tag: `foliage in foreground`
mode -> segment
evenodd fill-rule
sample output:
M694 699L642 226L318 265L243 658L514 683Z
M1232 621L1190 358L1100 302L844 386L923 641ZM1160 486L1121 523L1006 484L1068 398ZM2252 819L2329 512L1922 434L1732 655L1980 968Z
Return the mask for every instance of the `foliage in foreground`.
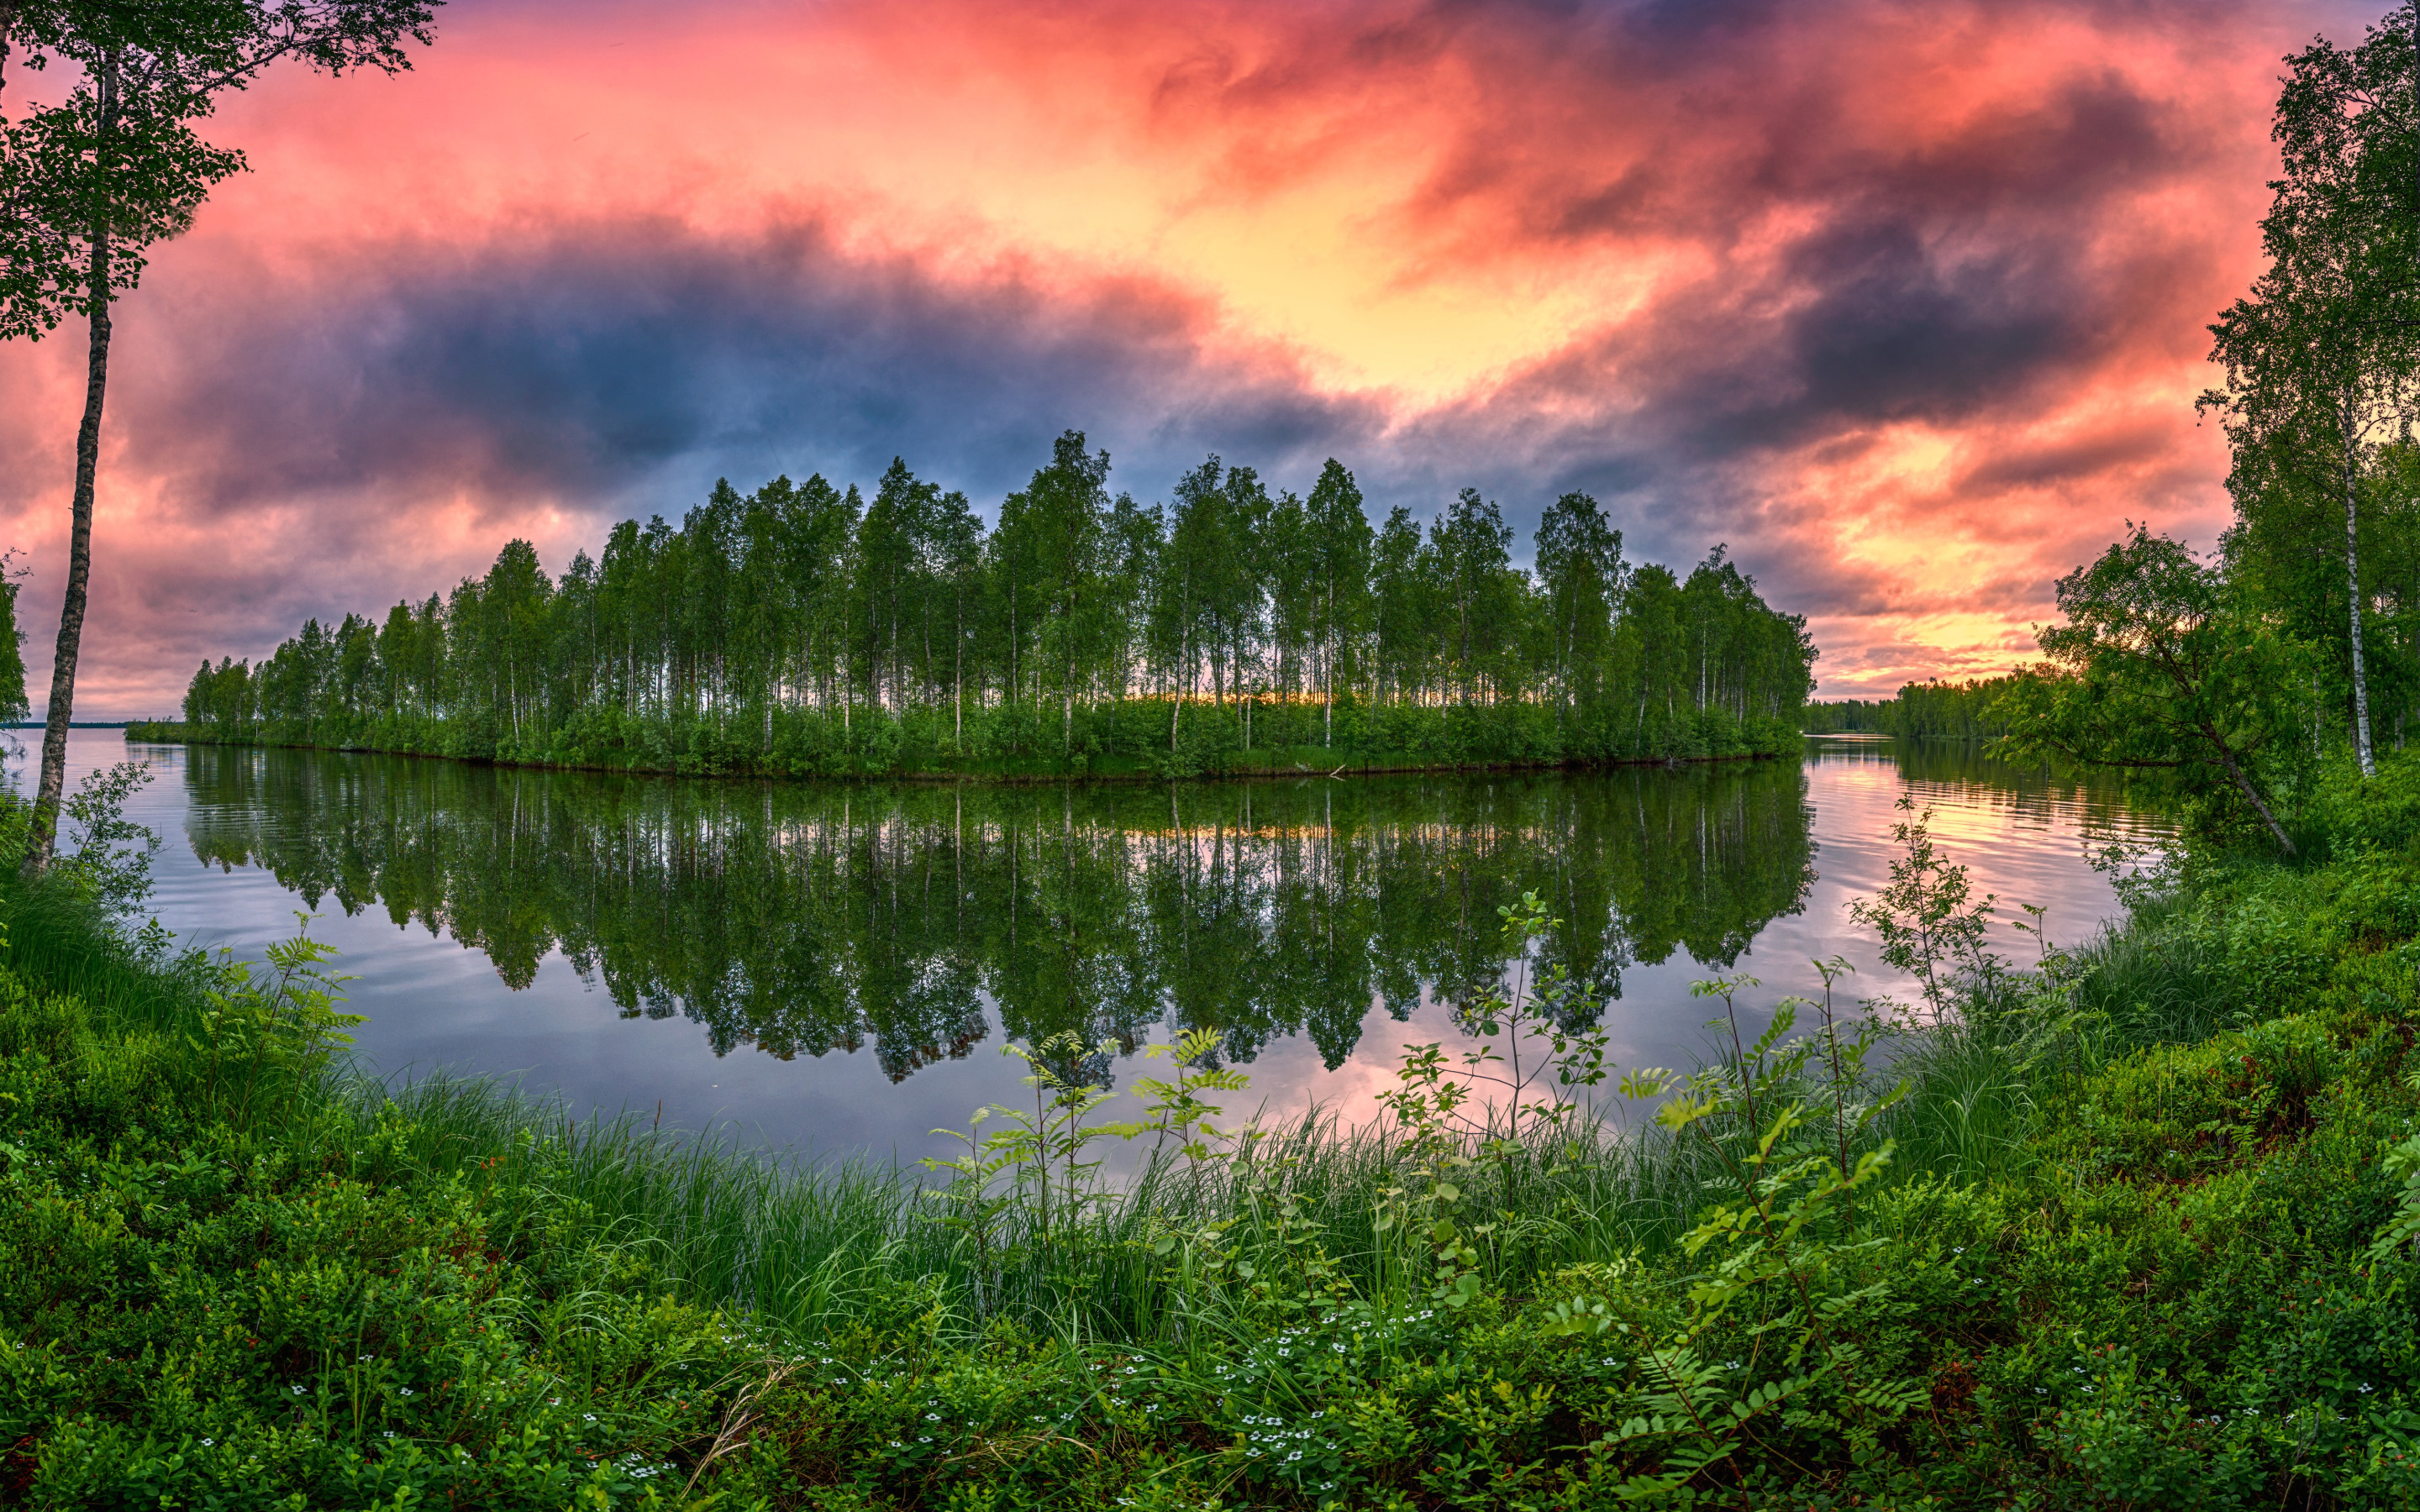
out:
M576 1128L488 1089L363 1088L343 1080L323 952L298 942L259 973L134 957L54 895L8 893L0 1018L0 1151L10 1219L0 1242L0 1487L31 1505L712 1505L781 1507L1894 1505L2420 1505L2420 1350L2414 970L2420 956L2420 763L2335 791L2325 864L2198 869L2143 892L2126 931L2019 971L1981 948L1978 901L1911 813L1891 884L1865 911L1930 988L1879 1048L1869 1021L1794 1002L1717 1069L1690 1077L1608 1068L1581 987L1550 973L1472 1007L1477 1060L1435 1046L1406 1060L1380 1123L1356 1132L1232 1128L1216 1110L1242 1080L1180 1041L1144 1119L1109 1124L1079 1074L1084 1045L1032 1045L1035 1103L991 1115L924 1190L864 1169L787 1173L613 1127ZM1656 1111L1637 1138L1609 1140L1575 1103L1620 1085ZM1157 1145L1151 1178L1121 1190L1095 1165L1121 1134ZM1708 983L1728 1034L1753 982ZM1507 918L1512 947L1544 925L1533 904Z

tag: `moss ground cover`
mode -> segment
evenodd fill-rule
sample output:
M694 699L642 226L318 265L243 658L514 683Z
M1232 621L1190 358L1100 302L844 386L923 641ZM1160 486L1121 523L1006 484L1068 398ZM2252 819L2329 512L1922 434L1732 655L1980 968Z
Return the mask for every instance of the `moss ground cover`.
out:
M1 893L0 1014L0 1500L39 1506L1416 1507L2420 1506L2420 761L2330 788L2298 865L2204 855L2136 890L2123 929L2016 965L1985 949L1961 872L1910 815L1895 876L1867 915L1931 991L1877 1017L1833 1011L1817 968L1769 1034L1692 1076L1610 1066L1578 987L1521 970L1469 1013L1478 1052L1443 1044L1407 1059L1383 1106L1278 1130L1231 1125L1243 1077L1182 1039L1148 1073L1146 1116L1120 1124L1076 1072L1091 1046L1032 1044L1033 1100L970 1128L961 1157L909 1178L866 1166L789 1167L619 1123L582 1123L481 1084L380 1088L348 1074L322 953L302 942L250 972L147 948L60 891ZM1103 1142L1128 1137L1157 1151L1140 1181L1102 1180ZM1718 1023L1777 989L1736 979L1707 984ZM1544 924L1534 907L1507 916L1507 958ZM1580 1104L1630 1107L1625 1136Z

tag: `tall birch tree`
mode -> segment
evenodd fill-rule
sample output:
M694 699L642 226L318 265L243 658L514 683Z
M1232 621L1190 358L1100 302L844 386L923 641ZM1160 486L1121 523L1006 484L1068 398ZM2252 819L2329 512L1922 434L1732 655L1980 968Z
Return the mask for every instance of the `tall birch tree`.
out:
M2346 650L2355 758L2365 778L2376 775L2365 626L2367 601L2361 563L2361 490L2380 441L2409 423L2420 345L2420 97L2413 88L2415 9L2405 6L2351 50L2322 41L2291 58L2273 124L2282 166L2261 230L2268 269L2213 326L2212 358L2226 368L2225 383L2202 395L2201 407L2221 416L2235 452L2229 486L2247 518L2322 479L2341 506Z
M245 165L240 152L206 144L194 128L228 91L244 89L272 65L292 60L333 74L367 67L393 73L409 67L405 42L429 43L437 0L180 0L177 5L101 0L81 4L20 4L0 11L0 36L28 68L62 63L78 74L60 103L38 107L0 126L0 336L37 339L73 316L87 322L86 384L70 505L69 546L42 755L23 870L30 876L45 870L53 854L90 574L92 520L116 300L136 286L151 247L186 230L212 186Z

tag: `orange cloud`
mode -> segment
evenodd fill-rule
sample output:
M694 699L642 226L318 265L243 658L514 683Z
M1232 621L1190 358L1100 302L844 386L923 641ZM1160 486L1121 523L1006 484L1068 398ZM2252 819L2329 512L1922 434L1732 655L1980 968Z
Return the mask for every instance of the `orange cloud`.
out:
M1685 562L1725 538L1778 603L1814 616L1827 692L1883 692L1912 676L1995 671L2024 653L2053 578L2135 516L2207 537L2224 518L2221 447L2193 422L2208 319L2255 271L2275 57L2318 26L2349 33L2360 12L2206 4L1609 4L1535 8L1373 3L604 7L528 1L450 10L440 43L403 79L277 77L228 106L212 129L253 159L123 309L85 709L135 714L167 706L201 654L260 655L298 621L438 591L520 532L555 565L619 512L676 511L724 471L870 473L894 451L978 496L998 495L1066 424L1091 428L1145 496L1211 448L1290 478L1339 454L1381 501L1427 507L1474 482L1523 523L1565 486L1597 491L1644 554ZM0 353L0 514L34 565L27 622L46 642L80 363L73 335Z

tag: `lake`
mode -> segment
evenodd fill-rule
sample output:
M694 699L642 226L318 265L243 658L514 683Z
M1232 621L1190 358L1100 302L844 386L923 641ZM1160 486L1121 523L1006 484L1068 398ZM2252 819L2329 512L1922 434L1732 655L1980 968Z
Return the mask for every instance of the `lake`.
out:
M2014 920L2017 902L2045 905L2054 939L2082 939L2118 908L2086 847L2159 831L2109 787L1989 761L1972 749L1854 737L1810 738L1802 762L1164 785L992 787L806 784L543 772L375 755L123 744L113 731L74 732L70 777L132 754L155 774L132 811L163 835L155 910L186 941L255 958L304 911L350 973L358 1055L378 1072L502 1073L569 1102L760 1143L908 1159L940 1149L929 1130L1024 1092L1002 1042L1070 1030L1112 1046L1092 1069L1122 1088L1138 1072L1140 1047L1191 1025L1218 1028L1225 1060L1252 1074L1249 1103L1287 1109L1317 1101L1362 1118L1409 1043L1466 1041L1452 1010L1499 972L1497 907L1535 889L1563 920L1549 953L1600 987L1614 1052L1624 1065L1686 1065L1705 1056L1708 1005L1689 984L1720 970L1761 978L1742 998L1761 1022L1778 997L1820 989L1809 958L1844 955L1860 968L1848 994L1912 995L1846 910L1886 880L1894 802L1904 793L1935 809L1934 834ZM2014 956L2035 949L2003 923L1999 948Z

